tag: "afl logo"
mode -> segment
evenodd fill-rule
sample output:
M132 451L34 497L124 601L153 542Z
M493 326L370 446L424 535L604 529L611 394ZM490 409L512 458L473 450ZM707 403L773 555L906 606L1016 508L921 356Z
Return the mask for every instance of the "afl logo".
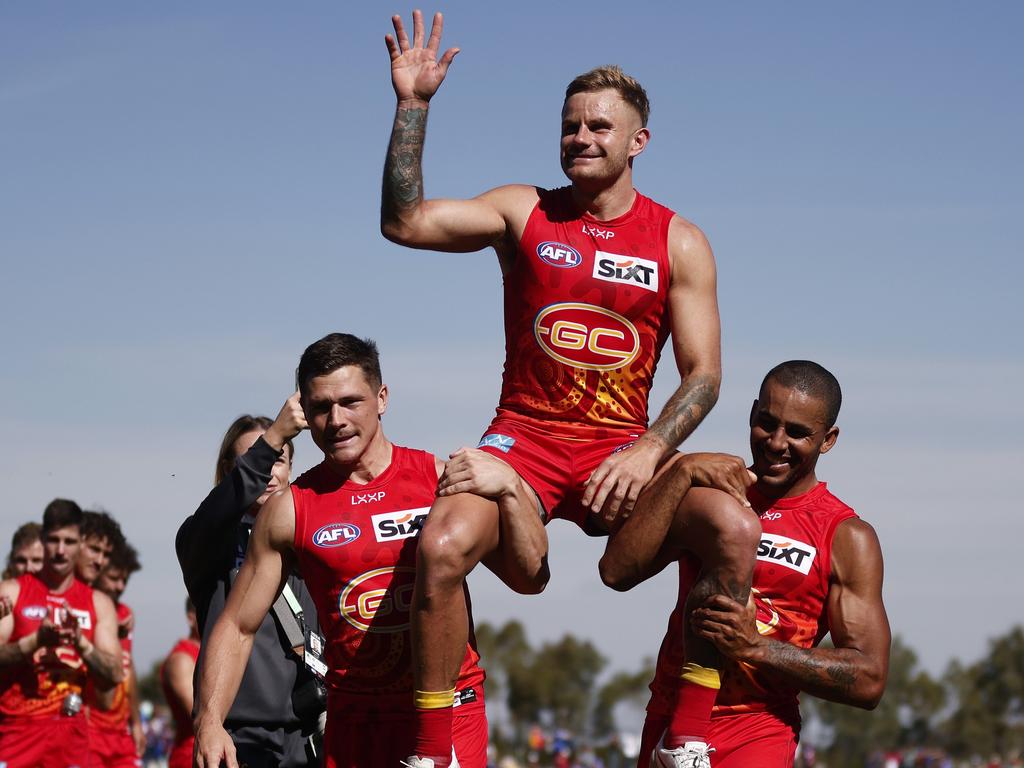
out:
M386 567L365 572L349 582L339 596L339 613L350 625L364 632L377 633L394 633L406 631L410 626L410 615L415 577L414 567Z
M637 357L640 347L639 335L635 327L624 317L607 309L580 303L563 303L551 305L542 309L535 318L534 329L536 341L549 356L565 364L590 370L607 371L626 366Z
M331 523L320 528L313 534L312 539L314 545L323 548L330 548L342 546L350 543L359 538L361 532L358 526L346 523Z
M23 608L22 613L23 617L30 620L42 620L46 618L48 614L48 610L45 606L31 605Z
M540 259L549 265L562 268L570 268L578 266L582 263L582 256L576 249L562 243L554 241L546 241L539 244L537 248L537 253Z

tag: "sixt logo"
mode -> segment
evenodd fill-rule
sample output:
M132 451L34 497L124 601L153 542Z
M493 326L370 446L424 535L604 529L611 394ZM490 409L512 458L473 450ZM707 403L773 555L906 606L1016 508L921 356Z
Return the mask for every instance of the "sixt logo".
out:
M782 566L799 572L805 575L809 573L817 552L816 548L808 544L789 538L769 533L763 533L757 552L757 559L761 561Z
M80 610L71 607L68 612L75 618L76 618L81 629L86 631L92 629L92 620L88 611Z
M377 492L374 492L362 494L351 494L351 504L356 505L370 503L381 501L386 497L386 491L381 491Z
M375 633L394 633L406 631L410 625L409 611L411 607L415 576L415 569L410 567L386 567L366 572L352 579L339 594L339 612L346 622L361 631Z
M491 433L482 437L478 444L477 448L488 447L492 447L508 454L517 441L514 438L496 433Z
M596 251L592 276L597 279L608 282L637 286L657 293L659 283L658 276L657 262L650 260Z
M417 536L420 531L429 511L429 506L419 508L371 515L376 541L381 542L411 538Z
M589 225L584 223L582 226L582 231L583 233L592 237L608 240L615 236L615 232L611 230L603 230L595 226Z
M534 322L535 339L545 353L559 362L579 368L600 371L606 371L627 366L635 359L640 350L639 332L625 317L606 309L582 303L561 303L543 308L537 315Z
M314 545L323 548L330 548L342 546L350 543L359 538L361 532L358 526L348 523L331 523L320 528L313 534L312 539Z
M541 260L552 266L563 268L570 268L578 266L582 263L582 256L578 251L570 246L554 241L545 241L538 245L537 254Z

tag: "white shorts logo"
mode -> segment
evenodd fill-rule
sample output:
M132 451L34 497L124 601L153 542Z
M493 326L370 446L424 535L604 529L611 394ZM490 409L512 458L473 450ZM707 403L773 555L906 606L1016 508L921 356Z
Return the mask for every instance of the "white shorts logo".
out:
M762 533L761 540L757 550L757 560L785 567L807 575L812 567L817 551L815 547L791 538L769 533Z
M599 280L616 283L636 286L656 293L659 287L658 266L656 261L634 257L625 256L596 250L592 276Z

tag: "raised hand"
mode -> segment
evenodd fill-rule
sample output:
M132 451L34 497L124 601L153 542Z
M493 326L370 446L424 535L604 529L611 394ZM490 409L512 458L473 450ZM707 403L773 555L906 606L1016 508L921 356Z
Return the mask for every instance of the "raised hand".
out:
M308 427L300 401L300 394L297 390L285 402L275 420L264 435L265 442L277 451L282 450L285 443L297 436L300 432Z
M452 47L446 50L438 61L437 57L443 29L443 15L439 12L434 14L430 36L424 46L425 30L422 11L413 10L413 40L411 46L400 16L396 15L392 17L396 36L386 35L385 40L391 60L392 83L399 102L428 102L441 85L453 60L460 49Z

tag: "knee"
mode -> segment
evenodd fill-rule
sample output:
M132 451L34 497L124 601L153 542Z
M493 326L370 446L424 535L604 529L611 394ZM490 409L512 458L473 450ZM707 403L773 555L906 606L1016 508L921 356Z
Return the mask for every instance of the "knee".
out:
M759 519L752 509L741 504L734 498L723 492L709 490L702 495L698 514L711 533L707 541L720 559L731 560L745 559L752 562L759 544L762 530Z
M476 564L472 559L471 555L473 544L471 533L455 516L448 516L443 518L429 519L420 532L417 548L417 568L421 578L430 584L436 584L462 581Z

